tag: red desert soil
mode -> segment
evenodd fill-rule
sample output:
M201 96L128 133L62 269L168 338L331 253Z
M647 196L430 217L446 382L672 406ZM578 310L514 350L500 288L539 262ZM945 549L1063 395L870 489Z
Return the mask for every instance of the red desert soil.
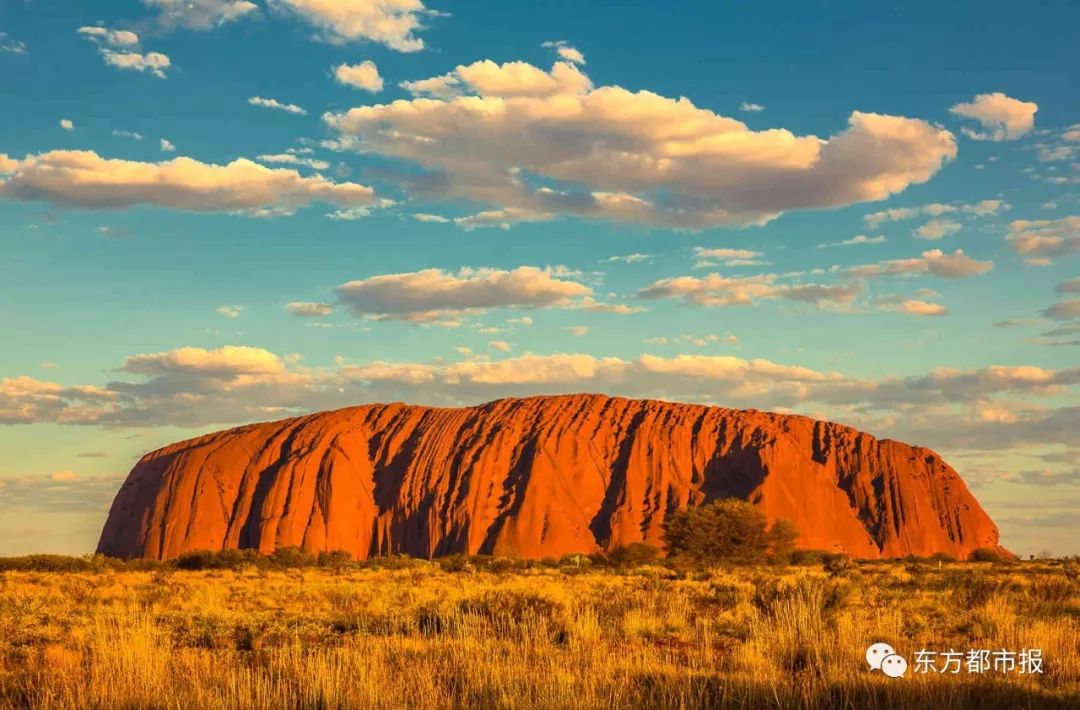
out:
M858 557L890 557L944 552L962 558L976 548L998 546L998 530L954 470L930 449L877 438L842 425L791 415L595 395L572 395L500 400L470 408L435 408L397 404L374 404L239 427L174 444L143 456L119 490L100 538L98 552L121 557L171 558L195 549L303 547L313 550L346 550L359 559L392 552L428 557L454 553L496 553L536 558L599 550L639 541L661 545L664 517L675 509L731 495L749 499L769 516L791 519L801 532L799 547L842 550Z

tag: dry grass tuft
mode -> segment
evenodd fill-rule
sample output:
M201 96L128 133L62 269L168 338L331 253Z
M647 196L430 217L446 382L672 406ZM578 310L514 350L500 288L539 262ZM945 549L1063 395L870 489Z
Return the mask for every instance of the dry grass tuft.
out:
M938 708L1075 707L1080 693L1080 581L1069 566L1046 561L1008 565L978 564L865 563L839 569L796 567L739 568L687 575L654 566L616 572L581 565L547 567L457 560L450 564L397 561L382 566L287 569L248 567L203 570L98 568L0 572L0 707L69 708L161 707L166 708L438 708L813 707ZM912 675L895 681L866 670L862 652L874 641L887 641L912 660L915 649L1042 648L1046 659L1044 675Z

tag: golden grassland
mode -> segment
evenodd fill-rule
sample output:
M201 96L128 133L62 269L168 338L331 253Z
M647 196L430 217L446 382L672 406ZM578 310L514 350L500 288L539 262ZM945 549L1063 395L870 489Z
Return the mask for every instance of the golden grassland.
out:
M466 563L449 567L426 561L401 561L393 567L348 565L337 569L135 570L121 567L90 572L0 571L0 706L51 708L168 707L434 708L845 707L857 708L1080 707L1080 569L1075 562L971 563L864 563L828 573L820 567L757 567L686 573L655 566L613 572L579 560L557 566L516 567L499 573ZM915 649L1043 649L1045 674L916 674L895 680L867 670L863 653L876 640L890 643L911 662Z

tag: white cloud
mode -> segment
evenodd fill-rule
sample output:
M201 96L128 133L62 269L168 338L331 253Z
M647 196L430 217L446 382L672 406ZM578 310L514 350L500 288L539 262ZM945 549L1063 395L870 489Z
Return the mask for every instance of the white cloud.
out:
M965 134L974 139L995 141L1014 140L1021 137L1030 131L1034 125L1034 118L1038 108L1037 103L1021 101L1007 96L999 91L988 94L979 94L971 103L959 103L949 109L952 114L976 120L982 127L982 131L966 128L961 129Z
M871 237L859 234L849 239L837 242L818 244L817 248L839 247L860 245L877 244L886 242L886 238L882 235Z
M886 222L906 220L921 216L939 217L946 214L960 213L980 217L996 216L1011 209L1011 204L999 199L988 199L970 204L949 204L935 203L913 207L892 208L868 214L863 217L864 221L870 226L876 227Z
M451 221L450 219L440 215L424 213L413 213L412 218L418 221L428 223L447 223Z
M383 79L380 75L376 65L373 61L367 60L355 65L342 64L335 67L334 74L337 81L342 84L362 89L374 93L382 91L384 84Z
M164 138L161 138L159 143L161 152L176 152L176 146L170 141Z
M957 249L951 255L936 249L922 252L922 257L884 261L873 264L849 267L846 272L849 276L860 277L898 276L909 275L932 275L944 278L960 278L980 275L992 269L994 264L990 261L978 261L966 255L962 249Z
M421 19L427 12L421 0L268 0L269 6L277 10L288 12L305 20L319 30L323 39L332 43L341 43L363 39L379 43L400 52L414 52L424 48L424 41L413 34L422 28Z
M239 159L225 165L206 164L184 156L157 163L104 158L91 151L53 151L38 155L29 155L14 164L13 176L0 180L0 198L28 201L45 201L55 205L99 209L114 209L146 204L200 212L277 210L285 213L313 202L324 202L345 206L358 206L372 203L374 196L370 188L354 183L334 183L319 175L304 177L292 169L267 167L245 159Z
M744 101L740 105L740 111L747 112L760 112L765 110L765 106L761 104L753 103Z
M307 111L301 107L294 104L288 104L280 102L276 99L257 96L252 96L247 101L250 105L279 110L297 115L307 115Z
M120 370L131 373L149 374L182 373L215 377L279 373L285 369L285 362L275 354L262 348L228 345L212 350L195 347L186 347L164 352L134 355L126 358Z
M327 218L337 221L353 221L367 218L371 216L373 209L369 206L363 206L361 207L347 208L339 209L327 214Z
M630 254L610 257L600 260L600 263L615 263L619 262L627 264L639 263L649 261L654 257L652 255L640 253L632 253Z
M287 152L280 154L265 154L257 156L257 160L264 163L279 164L301 165L316 170L326 170L330 167L330 163L326 161L302 157L294 153Z
M956 233L962 229L962 225L958 222L946 219L932 219L915 230L913 234L917 239L928 240L937 240L949 235Z
M98 51L105 63L117 68L148 73L160 79L167 79L165 71L171 67L170 57L158 52L138 52L139 37L136 33L128 30L115 30L98 26L83 26L77 30L80 35L97 45Z
M330 304L318 302L290 302L284 306L292 315L299 317L324 317L329 315L334 311Z
M227 305L225 306L221 306L216 309L217 313L227 318L233 319L237 318L242 314L243 308L242 306L234 305Z
M494 341L489 341L488 346L490 349L495 350L501 352L509 352L512 348L508 342L500 340L492 340Z
M131 31L125 30L112 30L104 27L96 26L85 26L78 28L77 32L84 37L93 41L114 47L133 47L139 45L139 38L137 34Z
M584 284L561 277L559 269L524 266L508 271L493 269L461 269L457 274L437 269L428 269L416 272L381 275L349 282L336 289L338 296L355 314L425 323L449 316L477 312L492 308L537 308L574 305L574 299L591 296L593 290Z
M458 95L460 81L456 75L451 73L444 75L417 80L400 82L399 86L409 92L415 97L431 97L449 99Z
M774 274L764 274L746 277L726 277L713 273L699 278L687 276L662 279L638 291L638 297L646 299L681 298L689 303L700 306L742 306L755 305L758 300L784 300L812 304L818 307L833 308L850 305L859 292L859 287L849 284L777 284L778 276Z
M1041 162L1057 162L1071 160L1076 157L1078 150L1078 146L1064 145L1060 145L1054 146L1045 144L1036 146L1037 150L1037 159Z
M878 308L914 315L935 317L948 315L948 309L943 305L918 299L911 299L900 296L894 296L877 299Z
M484 210L467 216L454 218L453 222L464 230L469 231L480 228L497 228L505 230L509 229L512 223L549 220L553 215L546 213L540 213L513 208L506 209Z
M258 15L258 5L247 0L142 0L144 5L159 10L158 23L167 29L179 27L196 30L208 30L242 18Z
M429 174L402 180L415 197L436 200L457 198L489 205L490 223L501 225L568 214L615 221L689 227L763 223L788 210L832 207L884 198L929 179L957 153L953 135L921 120L859 112L850 115L847 130L827 140L779 129L753 131L739 121L696 106L688 99L671 99L646 91L632 92L617 86L596 87L572 62L556 62L549 72L522 62L479 61L438 77L402 84L415 93L432 96L356 108L344 113L324 115L325 122L344 136L335 145L412 161ZM568 187L553 190L541 181L555 181Z
M554 48L558 57L563 60L569 62L582 65L586 64L584 56L582 52L570 45L564 40L559 40L555 41L544 41L541 46L547 48Z
M26 54L27 50L27 46L25 42L12 39L4 32L0 31L0 52L4 52L19 55Z
M716 261L730 267L759 265L765 263L759 258L764 256L763 252L744 249L724 248L706 248L698 246L693 248L695 257L699 260L694 268L710 268L716 266Z
M1029 261L1044 259L1048 262L1054 258L1080 251L1080 216L1069 216L1052 220L1016 220L1009 224L1008 242L1016 252Z
M529 354L495 361L468 353L464 361L338 363L334 369L309 368L260 348L232 346L220 349L185 348L128 358L123 369L141 381L110 381L106 387L67 386L26 377L0 380L0 422L43 422L138 426L201 426L269 419L370 401L402 401L444 405L473 404L499 397L583 391L721 404L725 406L791 410L845 422L898 439L964 449L998 450L1032 444L1080 445L1080 407L1050 405L1054 400L1016 405L1015 396L1060 398L1080 383L1080 368L1051 369L1025 365L991 366L975 369L940 368L925 374L867 379L760 359L682 354L665 357L643 355L628 359L577 353ZM1010 410L1008 417L985 417L993 408Z
M644 342L651 345L688 344L698 347L705 347L711 344L722 342L729 345L739 345L740 341L736 336L729 334L722 337L714 334L708 334L703 336L689 335L682 335L671 338L665 337L653 337L645 339Z
M118 52L106 49L100 49L102 56L106 63L117 68L149 73L154 76L162 79L166 78L165 70L171 66L171 62L168 56L157 52L149 52L144 54L136 52Z
M143 135L136 132L116 129L112 130L112 135L119 137L128 138L133 140L140 141L144 139Z
M74 124L72 120L65 118L59 119L59 124L62 129L69 132L74 130Z

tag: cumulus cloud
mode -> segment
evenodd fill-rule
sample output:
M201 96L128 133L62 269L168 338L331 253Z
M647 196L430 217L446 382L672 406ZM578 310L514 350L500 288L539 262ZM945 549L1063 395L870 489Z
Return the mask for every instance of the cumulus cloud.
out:
M78 386L66 386L58 383L38 380L27 376L0 379L0 424L31 423L41 421L72 423L95 417L111 409L116 398L113 393L104 388L86 385Z
M266 98L259 96L254 96L247 99L250 105L273 109L291 113L295 115L307 115L307 111L298 105L279 102L278 100L271 98Z
M765 360L680 353L667 358L646 354L627 358L578 353L525 354L500 360L475 357L470 351L462 361L405 362L375 361L350 364L340 359L334 368L310 368L261 348L234 346L212 350L188 348L129 357L121 368L128 379L109 382L103 387L62 385L24 377L0 381L0 423L50 422L115 426L201 426L269 419L372 401L400 401L445 405L476 404L496 397L588 391L767 409L796 410L841 421L884 435L933 446L994 450L1020 445L1055 444L1080 447L1080 407L1049 406L1080 384L1080 368L1052 369L1026 365L992 366L975 369L940 368L925 374L864 379L802 366ZM1047 397L1044 404L1015 404L1016 398ZM985 417L994 410L1009 410L1009 417Z
M255 3L245 0L142 0L143 4L159 12L157 19L159 25L166 29L182 28L196 30L208 30L245 17L251 17L259 15L259 8Z
M875 227L887 222L900 221L922 216L938 217L948 214L965 214L977 217L986 217L995 216L1012 208L1010 204L1000 199L989 199L969 204L956 203L952 204L934 203L913 207L892 208L867 214L862 218L870 226Z
M290 302L284 306L292 315L299 317L322 317L330 315L333 311L331 304L319 302Z
M275 209L285 213L313 202L325 202L344 206L370 204L375 199L370 187L348 182L334 183L321 176L303 177L293 169L271 168L240 158L225 165L207 164L184 156L157 163L104 158L91 151L52 151L44 154L27 156L6 171L11 176L0 180L0 199L49 202L54 205L95 209L114 209L146 204L199 212ZM1 162L12 160L4 156Z
M326 114L324 121L343 136L335 145L403 159L421 166L427 172L400 178L414 197L434 200L457 198L488 205L495 224L572 215L615 221L682 227L758 224L791 210L833 207L882 199L931 178L957 151L952 133L920 120L855 111L849 118L847 129L827 139L797 135L785 129L751 130L742 122L694 105L688 98L672 99L647 91L632 92L617 86L595 87L577 64L560 60L547 71L523 62L496 63L486 60L456 67L451 73L403 84L416 98Z
M160 150L163 152L176 152L176 146L170 141L164 138L161 138L159 144Z
M1052 259L1080 251L1080 216L1069 216L1052 220L1016 220L1010 223L1007 241L1017 253L1026 259Z
M335 67L334 76L339 83L375 93L383 90L384 82L374 61L366 60L356 65L342 64Z
M740 111L747 112L760 112L766 109L764 105L750 102L745 102L745 101L740 104Z
M117 30L99 26L84 26L77 29L80 35L97 45L98 52L106 64L122 69L148 73L160 79L167 79L165 71L171 67L171 61L168 56L158 52L143 52L138 49L139 37L136 33L128 30Z
M320 31L322 40L337 44L363 39L379 43L400 52L415 52L424 48L424 41L413 34L422 29L421 18L428 13L421 0L268 0L269 6L274 9L301 18Z
M1000 141L1020 138L1033 128L1038 105L1033 102L1026 102L1009 97L1000 92L977 95L970 103L959 103L950 108L950 113L977 121L983 130L972 129L967 127L961 129L964 134L976 140Z
M681 298L689 303L700 306L741 306L754 305L757 301L777 299L812 304L819 307L831 307L846 306L852 303L860 290L855 284L779 284L777 274L765 274L746 277L726 277L713 273L700 278L685 276L662 279L638 291L637 296L644 299Z
M171 66L171 62L168 56L157 52L140 53L136 52L119 52L106 49L101 49L101 55L106 63L117 68L149 73L157 78L166 79L165 70Z
M946 219L932 219L915 230L913 234L917 239L928 240L937 240L949 235L956 233L962 229L962 225L958 222Z
M59 124L62 129L66 131L74 131L74 124L72 120L67 118L63 118L59 120ZM6 172L12 172L11 170Z
M478 312L493 308L537 308L572 305L575 301L593 295L590 286L560 276L560 269L523 266L512 270L484 269L462 269L457 274L433 268L416 272L380 275L346 283L336 289L338 297L357 315L422 322L431 322L449 315Z
M849 267L846 273L854 277L871 277L917 275L932 275L944 278L960 278L980 275L992 269L994 264L990 261L978 261L966 255L962 249L957 249L951 255L936 249L922 252L921 257L915 258L881 261L875 264L862 265Z
M126 358L121 368L125 372L143 374L182 373L212 376L226 376L254 374L270 374L283 371L285 367L283 360L270 351L255 347L229 345L211 350L194 347L186 347L164 352L134 355Z
M84 26L77 29L77 32L84 37L93 41L115 47L133 47L139 44L139 36L134 32L126 30L114 30L98 26Z

